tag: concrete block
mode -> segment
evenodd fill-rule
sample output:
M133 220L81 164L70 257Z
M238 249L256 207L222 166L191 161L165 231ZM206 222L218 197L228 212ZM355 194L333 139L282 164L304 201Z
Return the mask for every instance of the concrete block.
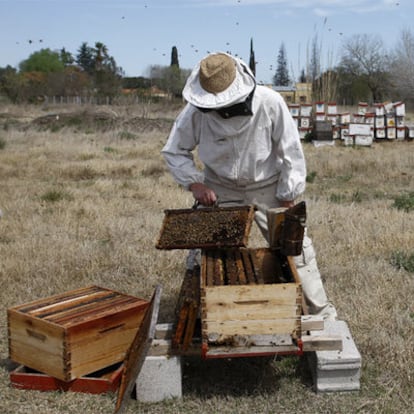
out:
M145 402L159 402L166 399L182 397L182 381L181 356L147 356L140 372L136 380L136 397L138 401Z
M339 335L342 337L343 347L342 351L316 351L307 354L309 365L311 370L314 383L315 392L340 391L355 391L360 389L361 356L356 346L346 322L342 321L325 321L325 326L323 332L327 335ZM313 334L321 334L321 332L314 332Z

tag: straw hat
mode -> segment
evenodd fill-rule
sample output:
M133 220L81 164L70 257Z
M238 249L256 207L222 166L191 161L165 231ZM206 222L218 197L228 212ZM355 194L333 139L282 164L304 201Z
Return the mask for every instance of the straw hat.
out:
M210 54L198 63L190 75L183 90L183 95L187 102L201 108L214 109L228 106L245 99L251 92L254 88L256 83L253 75L249 68L239 59L237 59L226 53L221 52Z

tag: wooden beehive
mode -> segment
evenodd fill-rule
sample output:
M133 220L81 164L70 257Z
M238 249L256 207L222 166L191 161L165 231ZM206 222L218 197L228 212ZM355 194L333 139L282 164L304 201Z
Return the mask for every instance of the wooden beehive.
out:
M245 248L205 250L202 255L201 278L201 306L202 340L204 344L210 347L215 345L244 346L291 345L295 339L300 338L300 317L302 313L302 291L298 275L292 258L266 248L253 249Z
M11 360L64 381L69 381L122 361L139 327L149 305L148 301L111 290L95 286L90 286L7 309L8 311L9 355Z

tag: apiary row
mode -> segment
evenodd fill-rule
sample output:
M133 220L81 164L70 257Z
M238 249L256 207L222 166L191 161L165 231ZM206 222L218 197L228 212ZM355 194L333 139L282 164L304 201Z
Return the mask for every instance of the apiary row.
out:
M310 136L312 139L333 140L342 140L345 145L360 144L362 145L371 144L374 139L379 140L397 140L414 139L414 126L406 125L405 116L405 104L402 102L378 104L369 107L367 103L361 102L358 105L356 114L348 112L338 113L336 103L330 103L318 102L313 105L308 104L296 105L289 105L290 112L297 125L301 139L306 139ZM351 124L360 124L369 125L369 128L362 134L354 134L349 131ZM328 133L324 134L317 130L318 125L325 124L329 127Z

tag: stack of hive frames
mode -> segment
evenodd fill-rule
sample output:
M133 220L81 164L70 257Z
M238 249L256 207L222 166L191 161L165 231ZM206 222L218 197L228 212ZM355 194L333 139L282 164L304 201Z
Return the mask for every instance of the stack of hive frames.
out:
M200 266L196 266L192 269L187 269L183 280L175 311L176 319L171 345L174 350L179 352L188 350L192 343L197 320L199 316L200 298Z

